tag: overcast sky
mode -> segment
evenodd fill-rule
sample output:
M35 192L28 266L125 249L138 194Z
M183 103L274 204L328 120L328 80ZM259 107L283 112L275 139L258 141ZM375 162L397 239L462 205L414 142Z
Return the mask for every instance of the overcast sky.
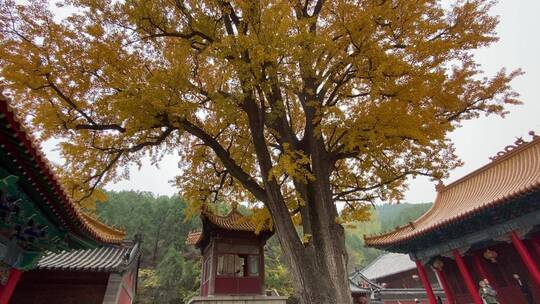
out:
M515 90L521 94L522 105L509 107L510 113L503 119L497 116L483 117L477 120L465 122L462 127L450 135L456 146L457 153L465 164L451 173L450 179L444 181L446 184L489 162L489 157L494 155L508 145L514 142L517 137L523 137L527 142L531 138L527 133L532 129L540 135L540 44L538 33L540 26L540 19L537 15L540 10L540 0L501 0L491 12L500 16L500 23L497 29L501 41L488 48L476 51L476 58L488 75L494 75L501 67L505 67L509 70L520 68L526 73L516 79L512 84ZM178 156L170 155L163 159L158 168L151 166L147 160L140 171L133 167L130 179L114 184L107 185L105 189L118 190L136 190L149 191L158 194L172 195L178 191L170 182L178 172ZM406 194L405 201L414 203L434 201L435 196L434 183L425 178L420 178L411 181L409 190ZM52 143L47 143L44 148L51 160L59 160Z

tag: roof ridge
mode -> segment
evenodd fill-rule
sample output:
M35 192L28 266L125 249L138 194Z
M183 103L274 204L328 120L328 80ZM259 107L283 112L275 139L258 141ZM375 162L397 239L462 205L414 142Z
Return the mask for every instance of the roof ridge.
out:
M411 222L414 224L420 222L424 218L431 214L437 208L440 196L443 193L474 177L480 174L510 158L519 152L531 148L535 145L540 143L540 136L536 136L533 131L528 132L533 136L532 140L528 142L525 142L516 146L511 150L493 160L489 163L463 176L457 180L447 185L444 185L440 191L436 191L436 196L434 201L431 207L425 212L413 221ZM407 224L399 228L389 232L389 234L397 232L402 230L411 224ZM510 146L506 145L505 149ZM414 225L412 228L414 231Z
M524 142L521 136L513 143L516 145L508 145L504 147L504 151L498 152L496 157L490 157L491 160L492 161L470 172L456 180L444 186L442 190L437 192L443 192L449 189L454 187L470 178L479 174L487 170L492 167L497 165L510 158L519 152L530 148L537 144L540 144L540 136L536 135L534 131L529 131L528 134L532 136L532 141ZM514 147L510 150L506 150L510 147ZM505 153L501 155L498 153ZM520 144L520 140L522 143Z
M540 136L536 136L533 132L529 132L533 137L531 141L525 143L521 138L516 142L516 146L507 146L504 152L500 153L492 162L477 169L436 192L436 198L431 208L409 224L381 234L364 237L365 244L370 247L382 247L392 244L396 245L407 241L412 238L421 236L450 223L466 217L515 198L526 193L540 190L540 157Z

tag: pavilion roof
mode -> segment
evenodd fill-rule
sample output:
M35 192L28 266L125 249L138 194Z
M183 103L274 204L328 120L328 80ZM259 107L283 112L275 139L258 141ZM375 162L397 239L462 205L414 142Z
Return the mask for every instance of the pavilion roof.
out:
M439 184L437 188L437 196L433 205L427 212L413 222L386 233L374 236L364 236L365 244L370 247L385 248L410 241L421 237L437 230L441 230L461 221L466 220L487 209L497 207L529 193L540 190L540 137L531 132L533 139L529 142L524 142L521 138L513 145L506 147L504 152L499 152L496 157L492 158L492 162L478 169L456 181L446 186Z
M40 199L35 200L37 209L50 210L57 221L65 228L74 233L84 240L92 240L99 243L108 244L116 244L121 243L125 236L125 232L106 225L82 210L80 206L71 199L66 193L48 161L38 145L37 141L25 127L22 120L18 117L14 108L10 106L10 100L0 93L0 136L1 146L10 156L9 160L19 172L20 183L25 183L38 194Z
M221 229L232 231L251 232L257 234L261 231L271 231L270 225L266 224L260 230L251 218L240 213L234 205L232 209L227 215L223 216L217 215L206 209L201 212L201 216L203 223L207 222L211 225ZM203 231L189 232L186 240L186 244L191 245L197 245L204 237Z
M202 236L202 231L193 231L195 232L190 232L188 235L185 243L188 245L195 245L201 240Z
M242 214L238 211L236 207L232 207L234 208L225 216L221 216L208 211L204 211L200 214L217 227L228 230L240 231L257 232L257 225L253 222L251 218ZM270 229L266 226L261 230L268 230Z
M358 287L366 289L375 290L382 289L383 287L375 282L375 281L368 278L362 273L362 270L358 270L358 269L353 272L353 273L349 275L349 283Z
M48 252L38 261L37 269L44 270L78 271L109 272L120 273L129 268L138 258L141 252L139 243L132 243L130 244L112 245L90 249L66 250L58 253Z

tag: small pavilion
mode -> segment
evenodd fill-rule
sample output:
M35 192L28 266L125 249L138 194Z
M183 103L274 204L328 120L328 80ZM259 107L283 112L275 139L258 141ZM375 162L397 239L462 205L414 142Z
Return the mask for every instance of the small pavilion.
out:
M264 247L268 239L273 233L268 224L259 229L249 217L242 215L234 204L232 210L225 216L216 215L206 209L201 212L202 226L202 231L189 233L186 243L200 249L202 257L202 263L200 296L192 299L190 303L204 304L209 303L246 303L285 304L286 297L274 295L266 295L264 280L265 275L264 268Z
M430 304L436 304L436 299L428 280L427 269L434 269L444 290L448 303L466 303L483 304L479 294L479 280L486 280L497 291L499 302L517 304L540 303L540 137L531 132L532 139L528 142L520 138L493 157L490 163L448 185L439 184L436 188L437 196L433 205L425 214L409 224L383 234L374 236L365 236L365 242L367 246L400 253L408 253L415 263L420 278L428 295Z

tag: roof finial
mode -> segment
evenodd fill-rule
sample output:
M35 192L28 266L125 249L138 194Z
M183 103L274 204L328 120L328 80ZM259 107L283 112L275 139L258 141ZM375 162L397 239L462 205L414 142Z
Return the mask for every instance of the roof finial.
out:
M435 190L438 192L442 192L445 188L445 186L443 182L441 181L443 180L438 180L438 182L436 186L435 185Z
M495 156L488 158L492 161L494 161L507 154L511 152L521 146L529 143L535 140L540 137L540 136L536 135L534 131L529 131L528 134L532 137L531 141L527 142L521 137L516 138L513 145L509 145L505 147L504 148L503 150L498 152Z

